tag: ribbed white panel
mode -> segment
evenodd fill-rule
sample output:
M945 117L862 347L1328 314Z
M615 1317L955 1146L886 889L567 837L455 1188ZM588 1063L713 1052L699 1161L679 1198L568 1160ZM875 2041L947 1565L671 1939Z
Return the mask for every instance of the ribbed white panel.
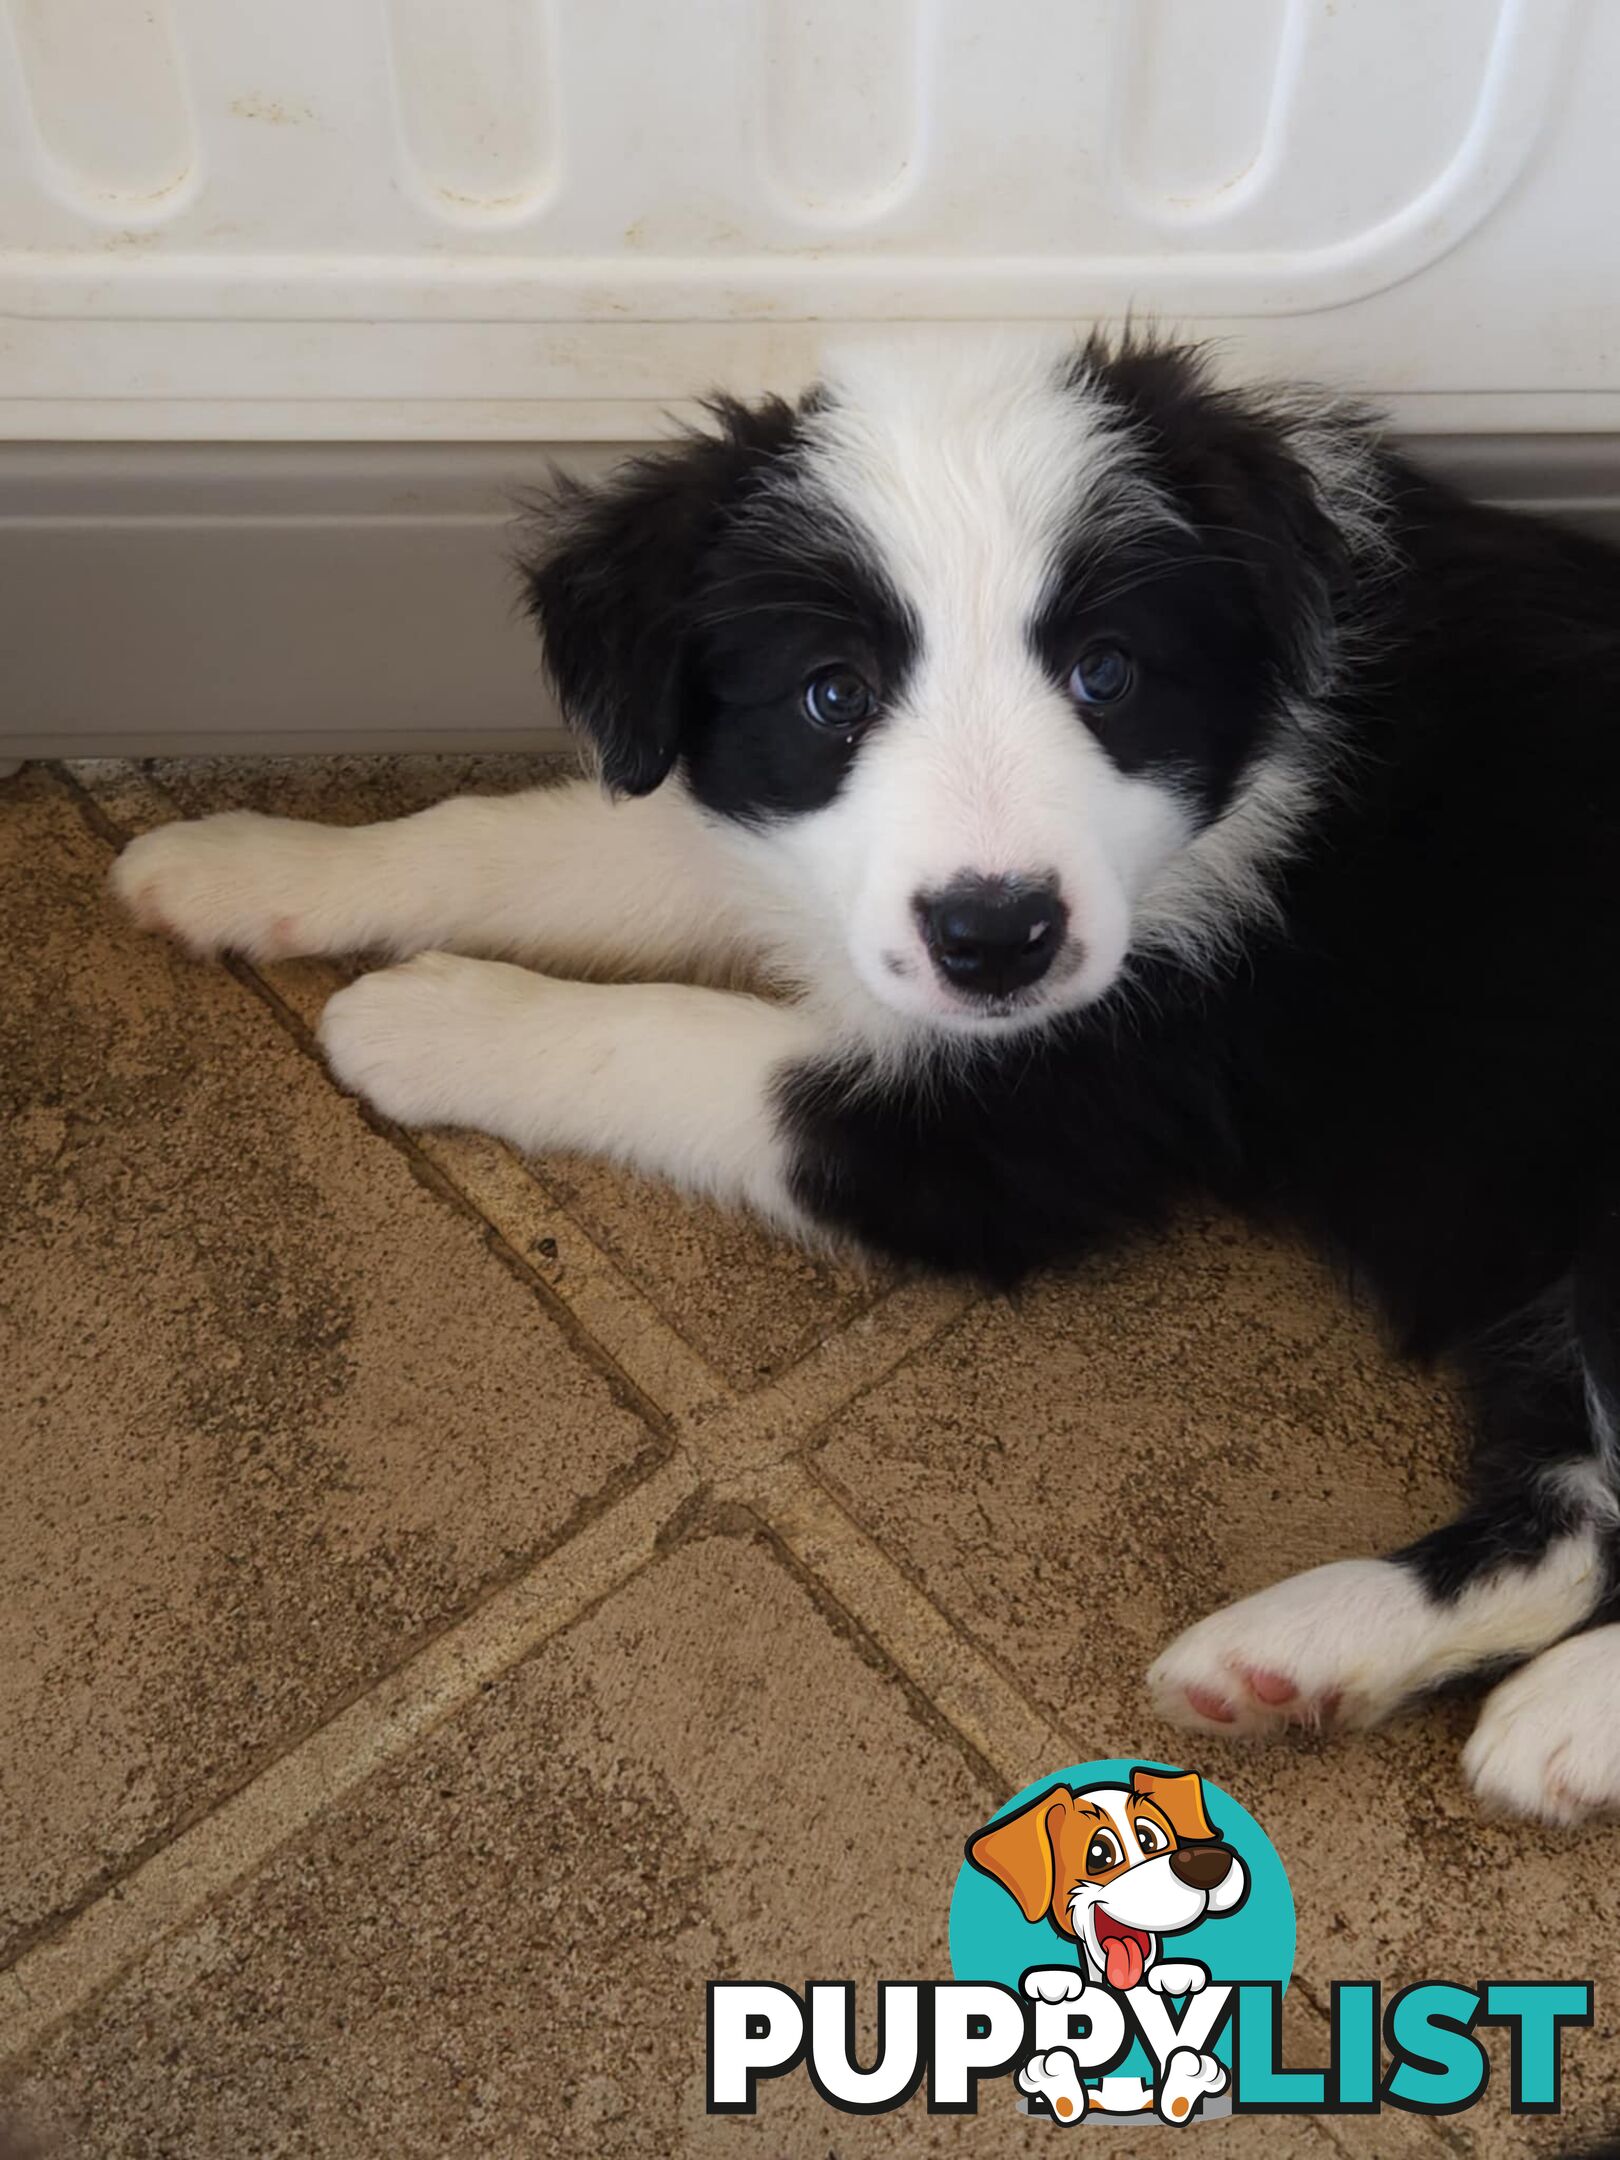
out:
M83 220L95 224L148 223L173 215L182 205L196 165L196 146L174 21L164 0L12 0L11 11L20 81L26 99L38 181ZM18 202L19 227L27 223L25 202Z
M885 322L1064 322L1136 310L1245 333L1264 360L1337 372L1371 391L1465 400L1427 424L1481 424L1487 396L1512 424L1620 424L1620 130L1620 6L1560 0L680 0L0 0L0 307L17 320L0 362L0 425L16 434L635 434L657 404L707 378L792 380L809 369L828 326Z
M546 201L556 172L548 25L538 0L387 0L394 94L406 168L430 212L465 222L531 220Z

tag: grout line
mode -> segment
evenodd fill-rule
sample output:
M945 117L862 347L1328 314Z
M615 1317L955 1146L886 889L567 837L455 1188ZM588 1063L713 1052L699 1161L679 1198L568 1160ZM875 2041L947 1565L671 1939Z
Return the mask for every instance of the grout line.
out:
M911 1595L937 1611L943 1624L984 1667L995 1674L1004 1687L1042 1716L1002 1656L972 1625L940 1606L913 1565L905 1557L890 1553L879 1532L864 1519L856 1497L825 1469L816 1456L808 1451L799 1459L806 1476L823 1492L829 1508L848 1524L849 1534L881 1551L889 1567L906 1586ZM1064 1731L1064 1740L1075 1760L1085 1759L1090 1743ZM1065 1729L1055 1724L1052 1730L1061 1732Z
M775 1557L835 1633L870 1667L902 1692L912 1712L936 1739L962 1756L980 1782L993 1793L1001 1782L998 1767L919 1685L910 1672L900 1665L858 1612L844 1603L824 1575L812 1567L760 1507L758 1488L749 1497L721 1495L713 1488L704 1488L704 1499L712 1520L724 1523L728 1517L740 1517L756 1536L768 1544Z
M392 1664L366 1669L327 1695L316 1716L273 1736L247 1759L234 1777L200 1806L178 1811L160 1827L84 1881L77 1893L12 1935L0 1960L0 1973L21 1963L37 1944L53 1939L101 1898L115 1894L139 1868L263 1776L310 1737L440 1641L446 1640L505 1592L549 1563L554 1556L626 1501L657 1472L686 1457L654 1436L636 1457L613 1472L603 1485L583 1496L565 1520L523 1554L514 1556L480 1580L470 1598L441 1612L400 1640ZM0 2145L0 2160L11 2159Z
M688 1463L677 1459L660 1467L618 1505L360 1697L129 1875L0 1977L0 2065L15 2062L200 1912L262 1868L274 1853L379 1770L399 1759L487 1687L655 1559L669 1520L689 1503L699 1484Z
M349 1099L356 1117L401 1156L417 1180L443 1202L480 1224L492 1252L529 1287L576 1349L609 1378L627 1402L656 1430L667 1435L674 1420L727 1394L724 1383L660 1319L599 1249L566 1217L579 1243L569 1245L574 1268L548 1272L534 1254L558 1219L538 1205L542 1195L500 1144L469 1134L411 1131L383 1118L359 1100ZM243 962L228 958L223 965L271 1014L326 1077L314 1039L298 1012L286 1003L271 979ZM517 1208L488 1165L505 1160L507 1183L518 1192ZM582 1247L590 1257L581 1265Z
M481 1216L527 1255L551 1246L557 1255L532 1262L547 1288L622 1371L675 1422L685 1422L733 1399L731 1387L629 1279L618 1263L530 1173L520 1157L498 1140L459 1132L426 1132L404 1135Z
M734 1494L758 1513L806 1569L821 1583L978 1755L990 1763L1011 1790L1073 1758L1073 1743L961 1637L933 1603L916 1590L878 1545L857 1529L803 1464L791 1460L763 1467L755 1477L739 1483Z
M785 1460L832 1417L884 1381L942 1333L972 1302L972 1293L955 1285L918 1280L902 1282L824 1338L762 1388L691 1417L681 1428L681 1438L710 1478L722 1481L743 1477Z

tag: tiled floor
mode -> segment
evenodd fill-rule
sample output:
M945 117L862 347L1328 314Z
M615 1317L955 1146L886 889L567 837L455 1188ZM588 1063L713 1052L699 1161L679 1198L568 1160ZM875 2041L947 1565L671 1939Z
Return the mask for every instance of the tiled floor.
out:
M767 2089L755 2121L702 2114L703 1983L712 1976L943 1976L945 1908L963 1837L1015 1786L1085 1756L1186 1754L1142 1703L1142 1663L1176 1625L1290 1567L1403 1538L1446 1509L1456 1436L1444 1388L1394 1368L1312 1265L1217 1220L1188 1222L1174 1241L1006 1301L829 1266L595 1165L521 1162L487 1141L382 1130L327 1082L308 1034L335 970L196 967L112 916L99 888L120 837L171 815L242 803L352 820L527 776L513 761L426 760L32 769L0 787L0 1066L6 1091L5 1430L0 1543L0 2090L44 2150L87 2156L415 2155L1005 2153L1059 2133L1012 2117L1000 2092L977 2121L835 2116L797 2078ZM1255 1753L1211 1743L1197 1759L1266 1823L1292 1873L1302 1932L1290 2013L1300 2054L1318 2044L1332 1978L1595 1977L1598 2029L1570 2042L1566 2099L1579 2126L1620 2118L1620 1832L1559 1835L1481 1821L1454 1774L1468 1706L1456 1702L1365 1739ZM1223 2153L1507 2154L1556 2149L1569 2133L1487 2104L1464 2118L1238 2122L1199 2133ZM1112 2133L1109 2152L1157 2151L1162 2134Z

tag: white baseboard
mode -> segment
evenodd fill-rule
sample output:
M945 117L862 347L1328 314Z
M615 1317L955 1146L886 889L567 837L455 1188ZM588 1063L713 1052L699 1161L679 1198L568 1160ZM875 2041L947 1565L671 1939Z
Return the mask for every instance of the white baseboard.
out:
M534 636L517 615L509 554L514 498L549 465L545 446L473 444L15 444L0 448L0 757L546 748L558 740L559 718L545 690ZM1620 436L1450 436L1413 439L1416 451L1475 493L1556 513L1620 543ZM611 462L611 447L560 450L573 466Z

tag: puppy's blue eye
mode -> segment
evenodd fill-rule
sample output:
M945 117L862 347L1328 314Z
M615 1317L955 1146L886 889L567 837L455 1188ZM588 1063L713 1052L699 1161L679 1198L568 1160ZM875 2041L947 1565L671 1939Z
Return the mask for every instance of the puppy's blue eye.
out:
M848 666L837 666L821 671L810 679L804 690L803 705L807 715L818 727L838 731L848 730L869 721L876 709L877 699L874 689L857 670Z
M1134 667L1129 655L1121 646L1106 644L1096 646L1084 654L1071 673L1069 687L1072 696L1083 705L1099 706L1117 703L1128 693L1134 683Z

